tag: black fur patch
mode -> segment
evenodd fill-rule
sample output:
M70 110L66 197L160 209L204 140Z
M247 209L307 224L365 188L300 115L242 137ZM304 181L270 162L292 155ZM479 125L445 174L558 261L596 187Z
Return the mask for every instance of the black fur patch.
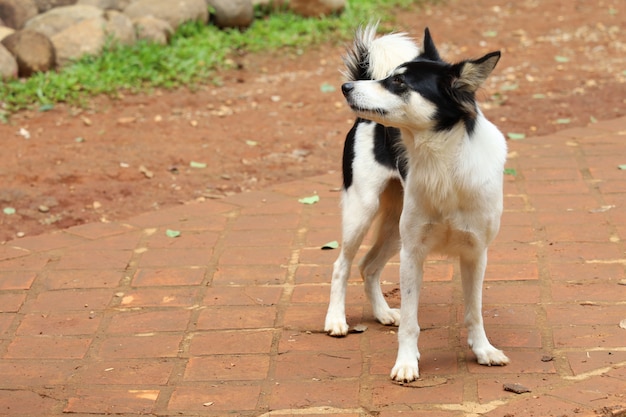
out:
M343 157L342 161L343 181L343 185L346 190L352 185L353 179L353 170L352 166L355 156L355 152L354 148L355 144L355 137L358 126L364 119L357 118L355 122L350 130L347 135L344 144Z
M376 161L392 169L398 170L402 178L406 178L407 162L404 153L404 146L401 140L401 133L399 129L391 127L387 127L380 124L376 124L374 132L374 153Z

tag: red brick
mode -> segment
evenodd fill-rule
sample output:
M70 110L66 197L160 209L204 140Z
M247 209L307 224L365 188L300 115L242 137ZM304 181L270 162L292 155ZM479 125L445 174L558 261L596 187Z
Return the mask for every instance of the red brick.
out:
M61 248L74 246L85 242L85 239L65 233L61 231L57 231L47 234L24 237L11 242L15 248L22 248L32 252L44 252Z
M0 382L0 387L8 389L14 389L18 387L51 386L56 386L68 383L71 377L76 374L76 364L74 360L43 360L37 357L34 361L21 359L13 360L3 359L0 363L0 375L2 375Z
M38 358L49 359L78 359L83 358L90 346L91 342L91 338L75 338L57 337L41 336L37 337L25 336L21 337L17 336L9 345L5 358L29 358L34 359Z
M30 288L36 276L36 272L28 271L16 271L14 272L0 271L0 291L13 290L25 290Z
M143 358L147 357L160 358L177 357L180 350L180 345L183 337L178 335L150 334L145 335L131 336L110 336L101 343L98 353L98 357L110 359L129 358Z
M41 271L50 261L50 256L47 254L34 253L34 254L12 258L6 260L0 261L0 271ZM25 252L21 251L19 252L23 253Z
M607 305L590 305L583 303L578 304L552 305L546 306L548 319L551 325L563 325L567 326L572 325L617 325L623 319L624 311L623 307L617 305L613 306Z
M626 352L617 350L614 351L610 350L583 349L582 351L570 352L565 353L569 366L575 376L598 370L603 368L610 367L616 364L626 362Z
M207 288L205 296L202 305L209 306L236 306L251 305L268 306L278 304L283 290L282 287L250 286L232 287L223 287L217 286Z
M324 380L338 378L360 377L362 370L363 358L360 351L353 350L345 351L321 352L317 351L309 352L286 352L280 355L276 359L276 366L275 375L277 379L284 380L292 379L301 380L320 379Z
M332 266L328 265L318 266L320 265L298 265L295 275L295 284L318 283L329 283L332 275ZM350 281L361 280L355 276L351 276Z
M80 242L80 249L88 251L97 250L135 250L143 236L142 230L134 230L133 231L122 234L98 238L94 240Z
M420 341L419 345L421 356L419 363L419 368L421 377L427 379L432 376L443 375L450 375L458 372L458 355L457 351L449 349L449 346L433 350L424 347L423 341L427 340L428 336L424 335L424 337L420 336ZM378 350L373 353L370 360L370 374L380 377L389 377L391 370L394 365L397 354L397 343L393 350ZM392 383L390 379L388 383Z
M150 237L147 243L147 248L174 248L178 249L193 248L211 248L215 246L219 237L219 233L214 231L208 231L204 230L200 231L194 230L179 230L181 235L175 238L167 236L166 231L168 229L158 229L156 233Z
M260 386L236 385L221 384L219 385L197 386L177 386L174 391L169 402L168 409L174 412L200 412L204 413L246 411L255 410L261 391Z
M93 413L120 414L124 413L141 414L150 414L153 410L157 399L160 394L160 390L122 389L108 389L78 388L75 393L74 396L70 397L66 406L63 410L64 413Z
M157 360L151 358L148 360L142 359L138 360L102 361L91 361L84 364L74 371L70 381L76 383L90 385L125 385L134 386L157 385L166 385L174 368L174 363L164 359ZM99 387L93 391L101 389Z
M416 391L416 389L395 384L390 380L388 376L382 376L376 379L372 384L372 401L375 407L380 408L384 408L391 405L400 404L410 405L411 404L457 404L463 402L463 380L423 374L421 378L422 383L427 383L431 380L433 385Z
M616 280L607 279L604 277L594 281L590 281L571 283L556 283L551 285L552 300L556 302L577 302L590 301L595 302L599 301L614 302L619 302L626 299L626 287L618 285Z
M576 385L569 387L564 387L550 391L550 394L558 398L571 401L574 398L577 404L581 404L590 409L598 409L598 402L603 406L621 406L622 412L616 416L623 415L626 408L626 399L624 395L624 390L625 386L623 381L603 375L598 376L594 376L586 380L578 382Z
M300 221L300 217L299 213L292 213L287 213L264 215L243 215L239 217L233 222L232 229L235 230L271 230L272 232L276 230L294 230L298 228Z
M238 266L220 265L214 275L212 282L215 285L239 285L243 284L250 285L275 285L284 283L288 270L286 266L282 265L261 265L250 266L242 265Z
M279 353L292 352L299 352L313 351L326 352L343 351L354 350L360 350L361 342L361 338L357 335L350 335L349 337L339 338L331 337L323 333L311 333L286 330L282 332L279 344Z
M264 228L259 230L239 230L229 231L223 241L224 245L232 247L248 246L263 247L278 247L293 244L297 236L297 232L294 230L283 230L277 229L270 232Z
M189 349L189 353L194 356L209 355L238 354L269 354L271 351L274 333L268 330L260 331L248 331L237 330L233 331L220 331L194 334Z
M488 255L489 263L486 269L489 269L490 265L496 263L505 263L509 264L526 263L533 263L537 261L537 247L526 243L519 242L513 242L511 243L502 243L491 245L489 248Z
M33 313L25 315L15 333L19 335L32 335L64 336L87 335L95 333L102 319L102 314L96 314L89 311L75 312L63 311L59 312L54 311L46 314L38 313Z
M61 270L66 269L70 270L85 269L91 270L98 269L107 269L124 270L129 263L133 255L132 251L128 250L77 250L65 252L54 269Z
M278 380L276 384L273 388L269 402L270 409L284 409L318 407L351 408L355 408L359 406L359 380L357 379L339 381L325 380L320 381L314 380L303 381L295 380Z
M505 366L486 366L478 364L474 354L468 349L466 360L467 368L470 373L481 374L496 375L500 378L504 378L499 375L520 374L557 374L554 366L554 362L544 362L540 360L546 354L541 348L519 350L515 349L504 349L504 353L509 357L510 363Z
M293 304L288 307L284 317L283 324L286 329L305 331L323 331L327 306L321 304L317 305L299 304ZM363 307L359 305L349 305L346 310L348 324L351 326L364 322ZM370 319L367 324L374 323Z
M169 309L165 310L152 310L126 311L118 312L111 317L111 320L107 328L107 333L128 333L132 334L139 333L162 332L169 331L185 331L191 316L191 311L179 309Z
M0 313L0 338L4 338L9 329L12 324L15 317L16 316L12 314L8 314Z
M284 245L277 247L226 247L220 257L219 262L220 267L223 265L287 265L291 258L291 248Z
M72 227L66 230L67 233L91 239L97 239L109 236L126 233L133 230L133 227L129 225L112 222L110 223L90 223Z
M201 311L197 324L197 330L215 330L238 329L263 328L273 327L277 312L275 307L245 306L231 307L233 306L222 306L218 307L211 307Z
M137 270L133 279L132 285L137 287L144 286L169 286L200 285L203 281L207 272L205 268L194 267L190 268L163 268L151 269L143 268Z
M75 290L64 290L45 292L40 293L36 299L28 300L22 308L22 312L45 312L57 310L78 310L82 311L103 310L109 303L113 296L110 290L102 289L77 289Z
M526 395L537 395L533 393L548 391L555 386L559 386L562 382L558 375L535 374L521 374L517 375L512 375L498 376L482 378L477 381L478 398L481 403L488 403L494 401L503 401L512 402L516 399L524 396L503 390L503 384L508 383L516 383L522 385L531 389L531 394L523 394ZM505 414L494 414L494 416L502 417Z
M565 327L557 327L553 328L553 332L554 344L556 348L584 347L589 348L603 347L604 348L619 347L624 345L624 329L620 328L616 323L615 325L590 325L586 326L576 325L572 325Z
M120 297L120 306L126 308L149 307L193 307L197 302L197 295L199 291L198 287L189 286L191 287L171 288L139 288L125 293Z
M192 267L190 266L203 267L210 264L213 250L210 248L188 248L184 249L176 248L152 248L141 254L141 258L139 259L138 266L142 267L161 268L183 266Z
M577 262L579 263L549 263L547 267L550 273L550 279L553 281L565 281L573 283L581 283L585 281L599 280L605 280L615 282L625 277L624 273L624 269L622 265L617 263L611 264L595 263L589 264Z
M56 270L44 272L37 280L46 290L73 289L102 288L113 288L117 287L126 274L121 270L64 270L60 271Z
M54 392L50 392L47 396L45 390L40 394L31 389L26 390L10 389L8 390L0 390L0 414L10 416L36 416L53 415L60 402L54 399Z
M0 312L7 313L13 313L19 311L19 310L26 298L26 293L18 292L20 293L6 293L0 292Z
M185 381L245 381L262 380L266 379L269 369L269 355L214 355L216 356L193 357L189 360L184 376Z

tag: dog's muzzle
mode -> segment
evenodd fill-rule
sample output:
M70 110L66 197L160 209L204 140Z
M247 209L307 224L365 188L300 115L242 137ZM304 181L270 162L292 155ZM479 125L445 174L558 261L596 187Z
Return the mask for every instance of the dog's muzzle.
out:
M342 84L342 86L341 87L343 95L346 97L353 91L355 87L354 83L350 82L349 82Z

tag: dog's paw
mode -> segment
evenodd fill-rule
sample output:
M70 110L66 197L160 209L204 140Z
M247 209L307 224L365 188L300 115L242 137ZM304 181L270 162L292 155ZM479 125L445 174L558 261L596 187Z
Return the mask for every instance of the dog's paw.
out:
M327 318L325 324L325 329L324 327L325 332L334 337L343 337L347 335L349 330L349 327L345 319L341 320L334 320Z
M390 376L392 380L402 383L408 383L417 380L419 377L419 373L418 362L416 361L413 363L398 363L397 361L395 365L392 369Z
M502 366L507 365L510 361L508 357L504 353L504 352L492 346L487 347L489 348L481 349L475 349L473 350L477 358L477 362L482 365L489 366Z
M375 315L376 318L381 324L391 326L399 326L400 322L400 310L398 309L387 308L387 309L376 312Z

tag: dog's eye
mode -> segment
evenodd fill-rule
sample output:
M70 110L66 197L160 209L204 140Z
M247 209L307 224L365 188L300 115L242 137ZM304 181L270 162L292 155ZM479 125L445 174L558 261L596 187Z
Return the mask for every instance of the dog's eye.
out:
M392 83L396 86L400 87L404 86L404 78L401 76L403 75L395 75L392 79Z

